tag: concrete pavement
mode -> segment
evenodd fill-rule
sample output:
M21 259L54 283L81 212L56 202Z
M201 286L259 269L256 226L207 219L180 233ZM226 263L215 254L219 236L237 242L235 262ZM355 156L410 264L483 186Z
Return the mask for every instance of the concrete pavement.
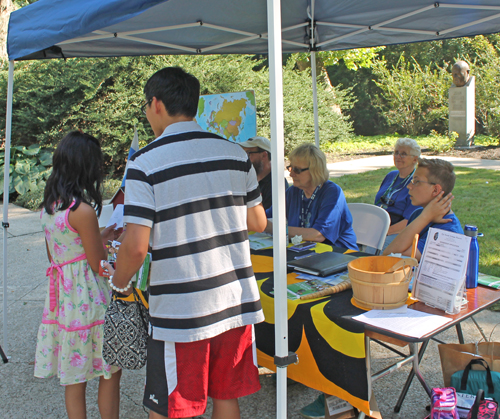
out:
M0 364L0 418L66 418L64 403L64 390L56 379L43 380L33 378L33 364L37 330L41 319L47 284L45 271L48 266L43 234L40 229L39 214L9 204L8 255L7 298L8 344L5 348L10 360L9 364ZM374 393L384 418L397 417L411 419L423 418L426 414L425 409L428 399L421 386L414 382L398 416L392 410L409 370L407 366L390 375L379 380L374 385ZM274 379L264 373L261 377L262 391L240 400L242 418L265 419L275 417L276 392ZM147 418L147 414L142 407L142 393L145 369L137 372L125 371L122 379L121 402L121 418ZM333 176L355 173L392 166L392 156L379 156L366 159L335 163L328 166ZM300 408L314 400L318 392L297 383L288 385L288 418L301 418L298 412ZM436 342L431 342L422 363L422 371L431 386L442 386L442 378ZM458 166L500 170L500 162L474 159L446 158ZM372 366L374 372L396 360L392 353L373 344L372 351L374 358ZM485 311L474 317L488 335L495 325L500 322L500 313ZM87 393L88 418L98 418L97 399L97 380L89 382ZM463 325L465 339L470 342L480 340L481 334L469 319ZM453 329L439 335L439 339L448 342L456 342L456 335ZM3 317L0 332L0 345L5 344ZM0 301L3 301L3 285L0 291ZM205 416L209 417L211 410L210 405ZM0 263L0 273L3 268L3 259ZM496 331L494 338L500 339Z

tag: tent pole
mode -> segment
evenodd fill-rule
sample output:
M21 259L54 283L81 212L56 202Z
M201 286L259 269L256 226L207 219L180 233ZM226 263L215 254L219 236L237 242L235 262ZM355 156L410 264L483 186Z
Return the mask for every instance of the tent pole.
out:
M313 102L314 121L315 143L319 149L320 140L319 133L319 123L318 110L317 87L316 64L316 52L312 50L310 54L311 56L311 68L312 80Z
M8 333L7 310L7 245L8 229L9 225L8 220L9 188L9 178L10 156L12 121L13 84L14 66L14 61L9 61L8 83L7 98L6 121L5 146L4 167L4 180L3 203L3 219L2 223L3 231L3 325L3 349L7 354L8 348Z
M270 105L272 170L271 169L272 185L273 219L273 249L275 324L275 346L276 358L285 359L288 355L287 302L287 279L286 262L285 189L283 174L285 170L284 163L284 137L282 59L281 8L281 0L267 0L268 32ZM277 368L277 400L276 419L287 419L287 369L286 362Z

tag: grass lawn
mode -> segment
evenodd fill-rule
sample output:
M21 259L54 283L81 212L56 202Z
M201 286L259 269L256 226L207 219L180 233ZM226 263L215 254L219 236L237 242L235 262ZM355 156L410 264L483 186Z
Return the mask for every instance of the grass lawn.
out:
M402 135L395 134L393 135L364 136L355 136L348 141L331 143L325 146L323 151L339 155L372 152L381 152L383 151L392 152L396 141ZM444 152L451 149L455 143L450 138L437 134L413 137L423 149L428 149L437 152ZM474 138L475 145L482 146L499 145L499 138L482 135L476 135Z
M478 239L480 248L479 270L484 273L500 277L500 185L500 171L456 167L457 181L453 193L455 197L452 206L453 210L461 222L462 227L466 224L472 224L478 226L479 232L483 233L484 237ZM384 177L391 169L382 169L355 175L346 175L342 177L331 179L343 188L347 202L357 202L373 204L375 196Z

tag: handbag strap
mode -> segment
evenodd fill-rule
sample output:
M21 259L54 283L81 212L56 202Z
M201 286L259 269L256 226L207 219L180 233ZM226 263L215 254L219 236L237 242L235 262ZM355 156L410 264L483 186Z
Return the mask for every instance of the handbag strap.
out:
M488 388L488 393L493 395L494 391L494 387L493 383L490 369L488 363L483 359L472 359L469 363L464 370L461 381L461 385L460 390L466 390L469 372L470 372L472 365L476 364L483 366L486 370L486 381Z
M471 409L470 419L477 419L478 417L480 404L484 399L484 390L480 389L479 389L477 393L475 401Z
M139 305L139 310L140 316L144 326L145 330L148 331L148 324L146 320L143 315L143 307L145 310L145 307L141 299L138 294L136 289L133 286L132 288L135 302Z

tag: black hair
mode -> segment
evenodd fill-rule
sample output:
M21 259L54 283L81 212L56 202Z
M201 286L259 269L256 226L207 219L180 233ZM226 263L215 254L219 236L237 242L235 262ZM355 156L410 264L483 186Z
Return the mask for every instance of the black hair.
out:
M65 135L57 147L53 155L53 163L52 172L47 181L45 187L43 205L47 213L53 214L55 210L66 210L75 200L75 204L70 210L76 210L82 201L94 207L99 216L102 208L102 200L101 187L103 179L103 157L99 141L94 137L79 131L72 131Z
M151 101L155 97L163 103L167 111L170 116L177 116L182 115L194 118L197 114L200 90L200 84L197 78L178 67L167 67L153 74L144 87L144 93L147 101Z

